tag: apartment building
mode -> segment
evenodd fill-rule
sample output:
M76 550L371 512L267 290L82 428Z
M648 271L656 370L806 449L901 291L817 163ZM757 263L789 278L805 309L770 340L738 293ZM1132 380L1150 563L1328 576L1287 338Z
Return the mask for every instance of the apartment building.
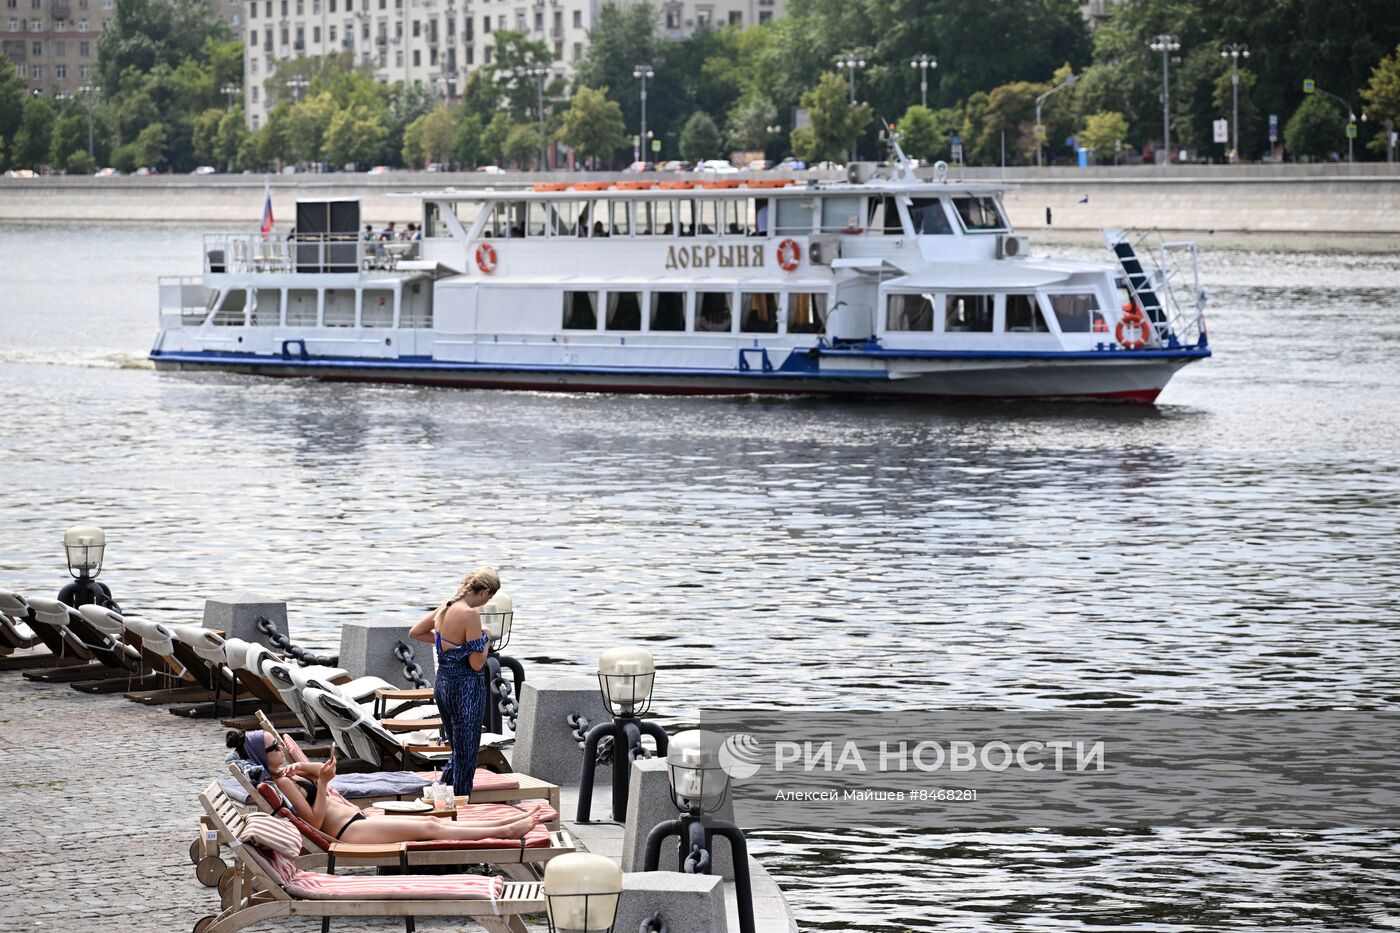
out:
M97 39L115 13L115 0L3 0L4 6L0 10L0 53L12 60L31 95L53 97L61 94L72 95L95 80L97 57Z
M495 32L512 29L551 48L560 74L568 74L583 57L588 38L602 4L596 0L243 0L245 51L245 109L251 129L259 126L276 99L264 84L279 60L349 51L357 63L369 66L380 81L422 84L447 99L457 95L471 69L492 64ZM759 24L781 14L784 0L664 0L658 5L660 33L680 40L701 29Z

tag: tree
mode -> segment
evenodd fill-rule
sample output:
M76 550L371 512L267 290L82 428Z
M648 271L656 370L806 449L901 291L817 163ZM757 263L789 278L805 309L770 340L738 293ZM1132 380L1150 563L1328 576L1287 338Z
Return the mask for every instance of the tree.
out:
M484 130L480 139L481 156L497 162L504 160L507 147L507 141L514 124L509 114L504 111L498 111Z
M768 128L777 124L778 115L775 105L765 97L758 96L741 100L730 109L726 119L726 140L731 149L744 150L764 149L778 136Z
M872 115L868 104L851 105L848 96L847 82L839 75L829 72L822 75L816 86L802 95L801 104L807 110L810 121L809 127L794 131L793 138L794 149L798 157L808 162L827 160L836 161L843 160L850 147L869 123Z
M1003 138L1007 149L1009 161L1033 161L1037 141L1034 130L1035 98L1049 89L1050 85L1021 81L995 87L988 95L984 117L976 132L965 134L964 143L973 164L996 165L1001 161ZM1053 151L1059 140L1051 136L1048 141Z
M69 112L58 118L54 125L50 143L49 164L67 168L71 156L79 152L87 156L87 123L86 112L73 107Z
M325 146L325 138L331 122L338 109L331 93L323 90L296 103L287 112L285 127L288 159L298 163L322 160Z
M468 112L464 104L458 122L453 148L453 159L460 164L474 167L479 164L482 156L482 138L485 128L480 117L472 112Z
M1386 150L1386 132L1385 121L1390 120L1394 126L1400 127L1400 44L1393 54L1382 59L1373 70L1368 84L1361 94L1365 113L1369 122L1374 122L1379 128L1379 134L1367 145L1371 150L1383 154ZM4 126L0 122L0 131Z
M616 102L607 98L607 88L580 87L575 93L569 108L564 114L558 137L581 157L608 161L626 142L626 130L621 110Z
M30 98L25 101L20 125L14 139L12 157L14 165L36 170L48 161L55 118L52 108L43 98Z
M939 138L939 126L933 111L921 105L913 105L908 108L896 124L901 148L906 155L928 163L940 158L942 150L947 149L946 140Z
M188 59L198 59L206 53L206 41L228 42L234 38L227 22L204 0L118 0L115 13L97 42L98 78L105 88L116 88L127 70L133 68L140 74L149 74L161 64L173 68ZM235 68L231 59L224 62L231 69L220 79L238 81L242 73L240 47Z
M1118 145L1124 141L1128 132L1128 123L1126 117L1116 112L1100 112L1088 116L1077 135L1079 145L1094 150L1102 158L1108 153L1117 151Z
M164 124L157 122L149 125L140 132L134 142L136 160L140 165L157 168L166 162L165 150L168 143L168 133Z
M697 111L690 116L685 123L679 139L679 148L682 159L694 163L719 157L722 145L720 134L715 122L705 112Z
M383 153L390 134L383 115L362 104L354 104L336 112L327 130L325 140L325 154L334 165L374 163Z
M406 164L413 165L434 162L446 162L451 159L457 136L457 116L445 107L440 107L416 119L406 127L403 135L402 154Z
M67 174L73 175L92 176L97 170L96 160L84 149L78 149L71 152L65 161L65 170Z
M225 112L214 107L202 112L195 117L192 128L192 141L196 158L205 163L213 163L219 161L219 135Z
M241 106L232 110L226 111L220 122L217 139L217 156L229 170L235 167L248 167L248 163L244 163L241 157L244 144L248 134L243 110Z
M1326 158L1340 148L1345 142L1346 116L1338 104L1321 95L1313 94L1303 101L1284 127L1284 142L1294 157Z
M26 98L25 87L14 64L8 56L0 55L0 139L15 140L22 120L24 105ZM4 145L0 143L0 169L10 164Z
M503 153L505 159L523 169L539 154L541 145L541 135L537 123L522 123L513 125L505 139Z

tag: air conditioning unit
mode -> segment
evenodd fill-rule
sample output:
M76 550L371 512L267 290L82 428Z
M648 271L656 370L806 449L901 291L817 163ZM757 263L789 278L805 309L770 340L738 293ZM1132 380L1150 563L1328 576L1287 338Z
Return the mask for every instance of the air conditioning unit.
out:
M997 248L996 255L998 259L1013 258L1024 258L1029 255L1030 247L1030 240L1029 236L999 235L997 239Z
M847 181L853 184L863 184L873 176L876 166L874 162L851 162L846 167L846 175Z
M813 265L819 265L826 266L831 264L833 260L840 258L840 239L834 235L815 235L809 239L809 262Z

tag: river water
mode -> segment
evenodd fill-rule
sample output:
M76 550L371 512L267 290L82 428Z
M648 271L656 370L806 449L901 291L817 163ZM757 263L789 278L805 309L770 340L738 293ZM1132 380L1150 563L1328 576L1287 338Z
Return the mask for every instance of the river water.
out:
M792 708L1385 708L1400 706L1396 606L1400 583L1400 267L1388 256L1218 248L1203 255L1216 357L1181 372L1154 408L1078 404L913 406L746 399L681 399L497 393L155 373L144 360L155 326L155 276L199 272L199 232L188 229L0 227L0 404L8 428L0 452L0 586L46 593L65 581L59 538L66 524L95 521L110 533L105 579L123 604L157 619L198 622L204 598L248 590L288 600L294 641L334 650L341 622L362 618L411 620L446 594L465 565L495 562L518 606L512 652L536 672L587 672L604 646L643 640L659 659L656 710L672 724L705 706ZM1400 928L1400 832L1245 832L1208 828L932 833L844 830L755 833L754 848L786 890L803 927L817 930Z

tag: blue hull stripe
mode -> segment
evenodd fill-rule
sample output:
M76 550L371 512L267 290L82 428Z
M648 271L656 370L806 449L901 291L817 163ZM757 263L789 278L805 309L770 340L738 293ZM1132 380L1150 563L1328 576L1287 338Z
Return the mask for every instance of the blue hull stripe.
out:
M1080 361L1089 360L1101 362L1129 360L1191 360L1209 358L1212 354L1209 348L1069 351L965 350L859 348L845 349L822 348L818 351L822 357L888 359L1035 359Z

